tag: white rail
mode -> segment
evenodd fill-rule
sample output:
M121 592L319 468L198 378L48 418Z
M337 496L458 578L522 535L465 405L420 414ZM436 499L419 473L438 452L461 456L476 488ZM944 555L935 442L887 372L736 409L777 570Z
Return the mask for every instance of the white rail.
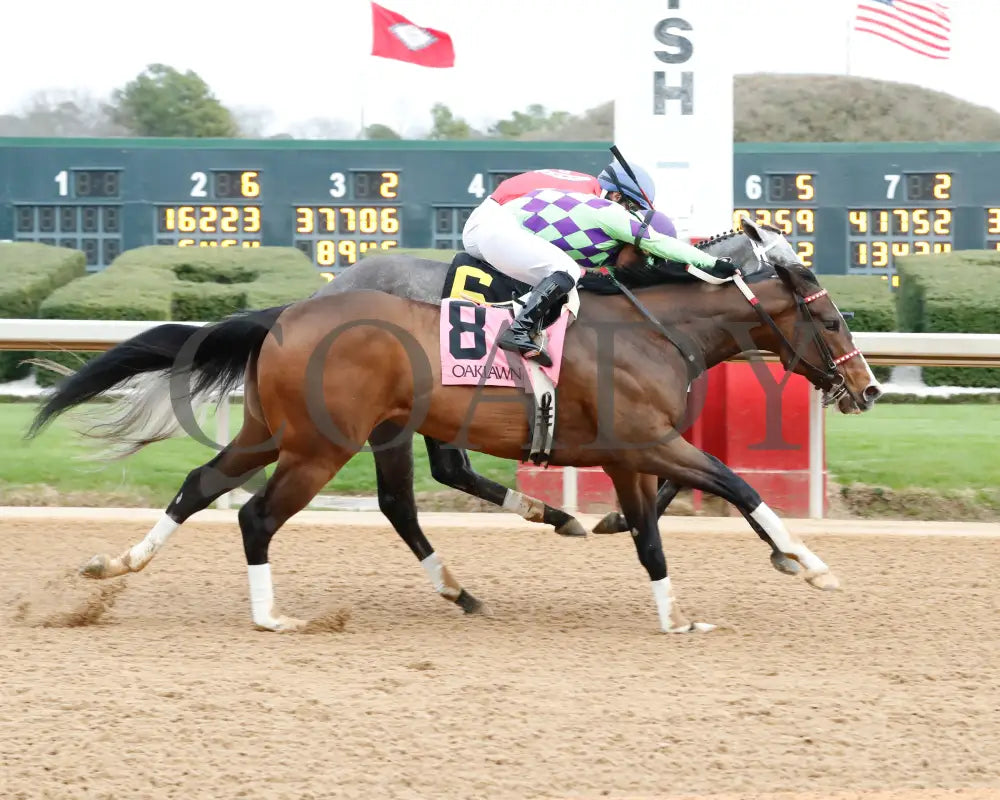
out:
M879 333L856 332L853 337L870 363L881 365L1000 367L1000 334L936 333ZM56 351L60 350L101 351L163 323L155 321L0 319L0 350ZM809 420L810 429L809 496L810 518L823 517L823 412L819 391L812 390L811 394ZM563 504L567 511L575 512L577 504L576 471L567 467L564 471ZM216 440L220 443L228 442L228 401L217 416ZM228 507L228 494L216 501L222 507ZM196 322L185 324L203 325L207 323Z

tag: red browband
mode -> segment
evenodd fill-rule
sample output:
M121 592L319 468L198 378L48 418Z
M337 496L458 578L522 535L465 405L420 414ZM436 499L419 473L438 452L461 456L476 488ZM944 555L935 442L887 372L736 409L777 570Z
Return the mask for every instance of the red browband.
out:
M827 295L827 289L823 289L810 295L803 298L803 302L807 304L823 296Z

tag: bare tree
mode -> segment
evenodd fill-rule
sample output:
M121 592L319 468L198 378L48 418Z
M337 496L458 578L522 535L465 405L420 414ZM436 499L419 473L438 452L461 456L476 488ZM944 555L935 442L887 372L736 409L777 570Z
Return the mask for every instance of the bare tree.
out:
M34 92L15 114L0 117L0 133L7 135L39 137L112 137L129 135L129 130L113 122L108 103L83 89L47 89Z

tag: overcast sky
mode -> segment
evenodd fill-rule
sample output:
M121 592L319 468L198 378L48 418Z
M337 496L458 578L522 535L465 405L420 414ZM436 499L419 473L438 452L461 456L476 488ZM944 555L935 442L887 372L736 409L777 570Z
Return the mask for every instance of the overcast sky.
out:
M15 112L35 90L80 88L103 96L155 61L198 72L228 107L267 109L273 116L265 133L275 133L317 116L359 120L363 97L366 123L381 122L404 130L429 127L429 106L440 100L478 126L534 102L578 113L629 89L628 77L615 68L616 55L636 33L628 11L642 2L666 9L666 0L386 0L382 4L409 17L416 24L445 30L455 39L456 68L435 70L370 57L370 8L368 0L177 0L153 2L141 0L47 0L8 3L0 54L0 113ZM706 33L729 41L735 72L845 73L848 61L847 36L853 0L681 0L681 14L685 3L714 2L724 6L717 29ZM927 85L1000 110L995 39L1000 27L1000 3L993 0L952 0L954 58L946 64L930 62L869 36L856 35L851 60L852 73Z

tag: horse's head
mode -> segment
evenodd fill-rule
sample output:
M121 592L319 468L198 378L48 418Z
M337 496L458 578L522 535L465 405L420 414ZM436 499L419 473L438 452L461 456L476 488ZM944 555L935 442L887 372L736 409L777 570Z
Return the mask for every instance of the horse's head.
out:
M756 260L773 268L781 285L777 293L768 292L765 310L771 315L778 330L764 332L768 350L778 354L786 368L803 375L815 386L823 391L825 404L837 400L841 413L854 413L869 410L883 393L864 357L856 346L845 318L811 271L802 265L794 248L777 229L755 223L744 217L741 226Z

